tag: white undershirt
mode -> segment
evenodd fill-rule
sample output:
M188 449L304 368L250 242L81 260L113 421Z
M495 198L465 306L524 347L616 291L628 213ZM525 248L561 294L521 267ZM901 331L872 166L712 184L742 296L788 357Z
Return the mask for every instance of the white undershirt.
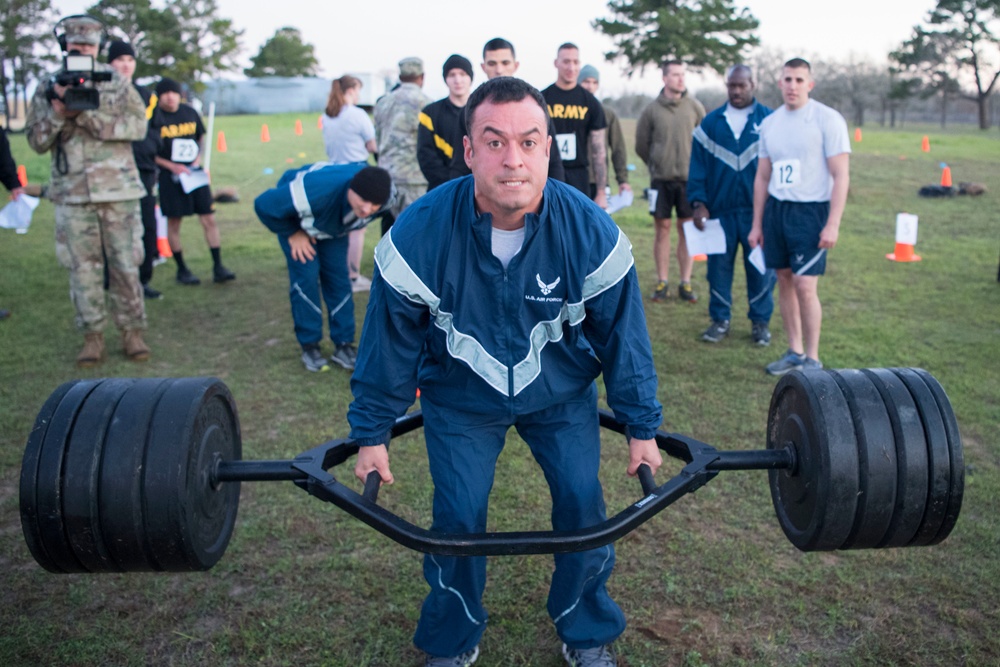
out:
M726 107L724 114L735 138L739 139L743 131L753 108L753 103L741 109L734 108L728 101Z
M515 230L503 230L492 227L492 252L501 262L504 268L506 269L511 259L518 253L522 246L525 233L525 227L523 226Z

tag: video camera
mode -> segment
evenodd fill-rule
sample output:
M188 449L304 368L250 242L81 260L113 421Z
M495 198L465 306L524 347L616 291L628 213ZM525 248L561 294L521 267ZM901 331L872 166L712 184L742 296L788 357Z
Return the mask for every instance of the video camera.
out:
M62 70L51 77L47 83L46 92L46 97L50 102L55 99L61 100L69 111L82 111L98 109L100 105L99 91L94 87L92 83L112 81L112 71L95 71L95 59L89 55L84 55L75 50L71 50L64 56L64 66ZM56 84L67 88L62 97L57 94L55 89Z

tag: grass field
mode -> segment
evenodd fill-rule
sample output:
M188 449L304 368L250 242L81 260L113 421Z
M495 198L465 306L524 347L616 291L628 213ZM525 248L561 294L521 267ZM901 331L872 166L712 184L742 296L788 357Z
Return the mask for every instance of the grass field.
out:
M231 285L176 286L171 264L158 268L152 283L166 298L148 304L151 362L133 366L113 350L103 367L81 372L72 364L82 339L73 327L66 272L54 260L52 206L43 201L26 236L0 229L0 305L14 314L0 325L0 665L284 665L377 666L421 664L410 640L425 589L419 557L288 483L244 483L237 527L228 551L216 568L202 574L51 575L36 565L23 542L18 511L18 478L24 441L45 398L61 383L77 377L216 375L229 385L239 405L246 459L290 458L324 440L347 435L348 375L337 369L320 375L303 372L291 325L284 260L275 240L253 216L252 200L289 166L323 159L322 142L313 117L303 117L304 136L294 135L294 115L218 118L214 129L225 132L229 152L212 156L213 183L238 188L242 202L218 207L225 263L239 276ZM932 548L803 554L790 545L777 525L764 472L725 473L618 542L618 565L609 585L631 623L619 643L622 666L709 665L1000 665L1000 442L1000 286L997 282L1000 139L996 132L867 129L852 158L851 194L840 238L820 287L825 316L821 355L826 367L920 366L934 374L949 393L961 426L967 466L964 510L949 540ZM667 430L684 433L723 449L761 449L774 380L761 371L786 348L778 313L772 321L775 341L768 350L752 347L742 305L734 309L733 334L715 347L697 339L708 322L704 265L697 266L694 286L703 299L693 307L674 299L646 306ZM544 605L552 559L536 556L492 559L486 598L491 617L478 665L563 665ZM545 482L522 442L512 436L498 466L490 530L546 530L549 504ZM398 483L384 490L379 502L421 525L429 525L431 487L419 436L395 440L392 466ZM640 497L638 483L624 476L627 454L619 437L607 436L602 474L610 511L617 512ZM647 293L655 280L650 219L639 200L615 218L633 242L640 282ZM883 257L893 249L895 214L904 211L920 215L919 264L895 264ZM939 180L941 161L950 164L955 181L983 181L991 191L981 198L919 199L916 189ZM189 218L182 229L186 256L194 272L209 276L210 259L197 222ZM48 180L48 156L31 155L22 137L14 136L12 148L34 182ZM377 230L371 230L363 270L369 276ZM638 192L648 181L641 162L632 181ZM260 143L261 123L269 123L271 142ZM359 325L368 296L355 299ZM931 153L919 151L924 133L931 136ZM353 475L346 469L334 471L346 483ZM746 293L738 274L733 295Z

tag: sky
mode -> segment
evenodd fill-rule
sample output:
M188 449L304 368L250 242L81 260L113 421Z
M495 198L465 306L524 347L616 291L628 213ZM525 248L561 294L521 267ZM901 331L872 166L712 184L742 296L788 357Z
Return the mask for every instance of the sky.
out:
M500 36L514 43L520 65L518 75L537 87L544 88L555 80L554 62L557 45L569 41L580 46L582 63L595 65L601 71L601 96L616 97L626 93L656 94L663 85L658 71L648 68L644 75L625 78L621 64L604 60L603 54L613 47L611 40L590 26L595 18L609 16L607 0L576 0L572 3L520 0L487 3L467 0L367 0L363 1L281 0L262 11L260 3L241 0L218 0L219 16L232 19L236 27L243 30L241 62L245 66L277 29L288 25L300 29L305 42L313 45L324 77L333 78L346 73L394 74L398 60L414 55L423 58L426 70L425 92L435 99L448 94L439 69L453 52L471 59L476 74L474 84L484 80L479 66L484 42ZM935 0L797 0L735 0L736 7L746 7L760 22L761 46L777 50L787 58L798 56L845 60L850 57L885 62L886 54L910 36L914 25L922 21ZM63 15L83 12L95 0L55 0L53 4ZM721 85L713 75L688 77L689 88Z

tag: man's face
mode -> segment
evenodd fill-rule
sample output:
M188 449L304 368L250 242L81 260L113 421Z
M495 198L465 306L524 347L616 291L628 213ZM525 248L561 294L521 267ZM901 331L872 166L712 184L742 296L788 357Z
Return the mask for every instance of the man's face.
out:
M131 80L132 77L136 69L136 62L133 56L126 54L118 57L109 64L126 79Z
M686 69L684 65L673 64L668 66L663 74L663 80L665 88L670 92L676 95L683 94L686 90L685 79Z
M78 52L81 55L88 55L96 58L99 53L99 44L81 43L71 43L73 42L67 44L67 52L74 51Z
M599 88L599 83L597 79L593 77L588 77L583 80L579 82L579 85L592 94L596 96L597 92Z
M179 93L172 91L168 91L159 96L157 104L164 109L164 111L172 113L178 110L181 98Z
M560 50L554 63L558 73L558 82L564 86L573 87L576 85L577 79L581 68L578 49L565 48Z
M500 49L492 51L486 51L484 55L484 61L481 66L488 79L492 79L503 76L513 76L516 74L519 64L515 59L511 49Z
M752 103L753 99L754 83L749 73L743 69L737 69L732 71L726 81L727 90L729 103L735 108L740 109L747 107Z
M445 81L451 95L457 97L464 97L469 95L472 80L469 74L460 68L453 68L448 73Z
M382 205L370 202L364 199L354 191L350 187L347 191L347 196L348 202L353 212L359 219L363 219L372 216L381 209Z
M547 135L547 121L545 113L535 100L529 97L520 101L496 104L488 100L476 108L468 136L464 137L465 159L474 177L476 202L481 211L491 213L497 217L522 217L526 213L538 210L548 173L550 139Z
M808 102L810 92L815 84L808 68L802 67L794 68L784 67L779 85L785 105L792 110L800 108Z

